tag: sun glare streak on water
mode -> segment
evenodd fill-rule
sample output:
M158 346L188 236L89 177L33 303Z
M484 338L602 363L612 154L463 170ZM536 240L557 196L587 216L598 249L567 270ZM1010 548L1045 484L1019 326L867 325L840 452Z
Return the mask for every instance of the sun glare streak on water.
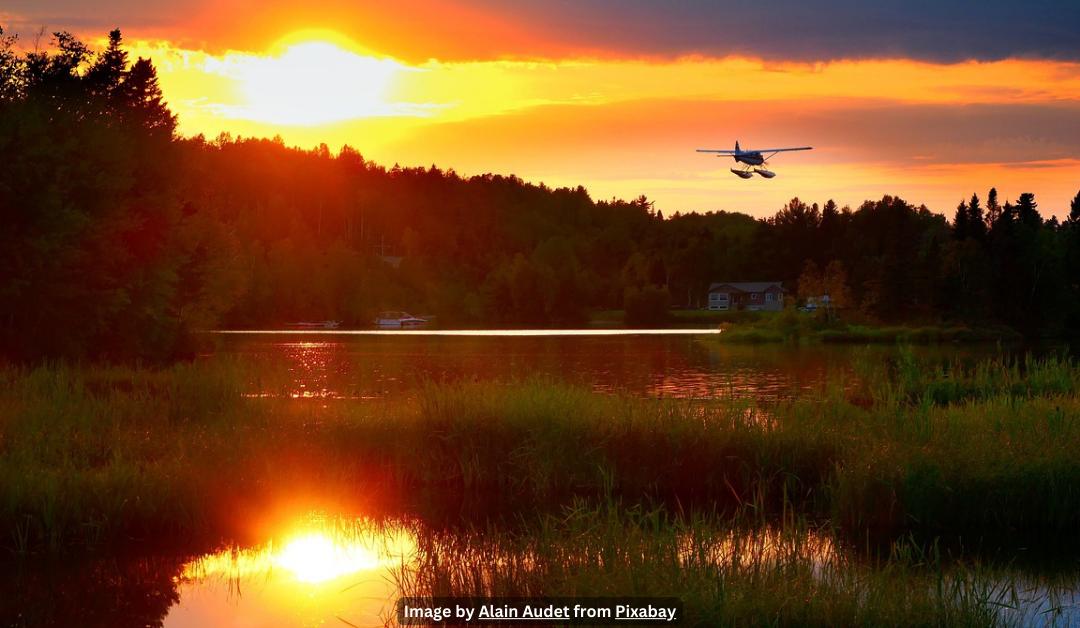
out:
M214 331L209 333L228 335L275 335L294 334L311 335L380 336L399 336L406 334L414 336L517 337L601 336L676 336L699 335L717 335L722 332L718 329L554 329L550 330L522 329L439 330L424 329L368 330L338 330L334 329L318 330L307 329L285 330L228 330Z

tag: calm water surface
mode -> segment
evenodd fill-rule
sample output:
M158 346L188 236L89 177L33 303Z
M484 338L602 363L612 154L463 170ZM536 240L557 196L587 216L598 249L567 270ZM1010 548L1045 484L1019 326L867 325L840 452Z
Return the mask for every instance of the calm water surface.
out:
M405 395L421 383L490 380L509 382L537 376L593 388L597 392L619 392L641 395L703 398L730 394L769 398L794 394L818 386L830 372L848 371L853 358L878 359L896 354L895 348L867 349L837 346L831 347L736 346L716 343L716 331L666 331L660 332L601 331L525 332L241 332L220 334L218 354L238 356L247 363L254 363L261 378L252 382L249 394L365 399ZM932 350L944 359L971 353L951 346Z

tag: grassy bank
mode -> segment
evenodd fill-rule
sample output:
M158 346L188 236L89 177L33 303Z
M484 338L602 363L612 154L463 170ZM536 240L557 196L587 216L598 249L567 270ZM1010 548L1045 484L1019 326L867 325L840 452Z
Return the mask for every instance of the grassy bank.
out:
M407 401L299 398L276 393L275 377L224 359L163 370L53 366L30 369L10 367L0 372L0 544L16 553L113 544L129 538L168 539L243 532L264 512L303 501L393 508L410 501L436 512L459 512L464 503L527 503L539 513L556 511L580 496L610 495L633 503L643 498L714 512L726 519L764 521L795 512L812 520L829 520L839 532L855 537L869 529L965 534L990 529L1073 532L1080 524L1080 372L1070 360L984 361L972 365L920 363L910 352L894 363L866 361L813 394L785 401L648 399L600 394L553 382L429 384Z
M884 558L861 560L841 540L795 516L768 526L744 527L711 515L672 519L659 509L625 506L610 498L591 503L577 502L557 516L548 516L525 536L488 529L470 532L418 529L416 559L400 565L392 576L404 596L589 598L617 595L640 597L677 597L683 602L684 626L915 627L969 627L1054 625L1054 618L1038 611L1069 604L1064 584L1056 588L1044 580L1037 589L1021 576L979 561L956 562L945 557L935 544L924 548L901 539Z
M759 343L787 343L791 344L810 343L833 344L903 344L926 345L950 343L989 342L1022 342L1022 336L1010 330L995 328L972 328L964 326L890 326L836 325L824 328L816 328L810 325L792 325L765 321L757 324L721 324L722 333L716 340L721 342L754 344Z
M951 324L927 325L867 325L828 320L819 314L803 313L790 307L780 312L733 312L731 318L719 322L723 332L715 341L730 343L845 344L882 344L925 345L952 343L987 342L1009 343L1023 341L1023 335L1005 326L973 326Z

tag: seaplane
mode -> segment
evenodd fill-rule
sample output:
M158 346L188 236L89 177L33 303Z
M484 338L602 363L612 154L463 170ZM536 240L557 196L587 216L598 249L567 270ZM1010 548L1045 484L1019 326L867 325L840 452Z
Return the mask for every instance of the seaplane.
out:
M755 173L767 179L775 177L776 173L766 169L767 161L779 153L784 152L809 150L813 147L798 147L750 150L742 150L737 140L734 150L698 149L697 152L718 154L716 156L732 156L736 162L744 164L740 167L734 167L730 169L732 173L744 179L751 179Z

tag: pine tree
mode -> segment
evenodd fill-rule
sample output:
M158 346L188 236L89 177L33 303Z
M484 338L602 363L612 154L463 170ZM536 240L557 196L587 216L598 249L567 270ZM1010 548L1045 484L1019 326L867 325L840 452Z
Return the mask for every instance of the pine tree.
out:
M969 236L977 240L980 244L985 242L986 238L987 230L982 208L977 194L973 194L967 207L967 227L969 232Z
M954 240L963 241L969 236L969 218L968 207L966 203L962 202L958 205L954 216L952 232Z
M991 188L988 194L986 214L985 219L987 231L991 229L1000 216L1002 209L998 201L998 193L996 188Z

